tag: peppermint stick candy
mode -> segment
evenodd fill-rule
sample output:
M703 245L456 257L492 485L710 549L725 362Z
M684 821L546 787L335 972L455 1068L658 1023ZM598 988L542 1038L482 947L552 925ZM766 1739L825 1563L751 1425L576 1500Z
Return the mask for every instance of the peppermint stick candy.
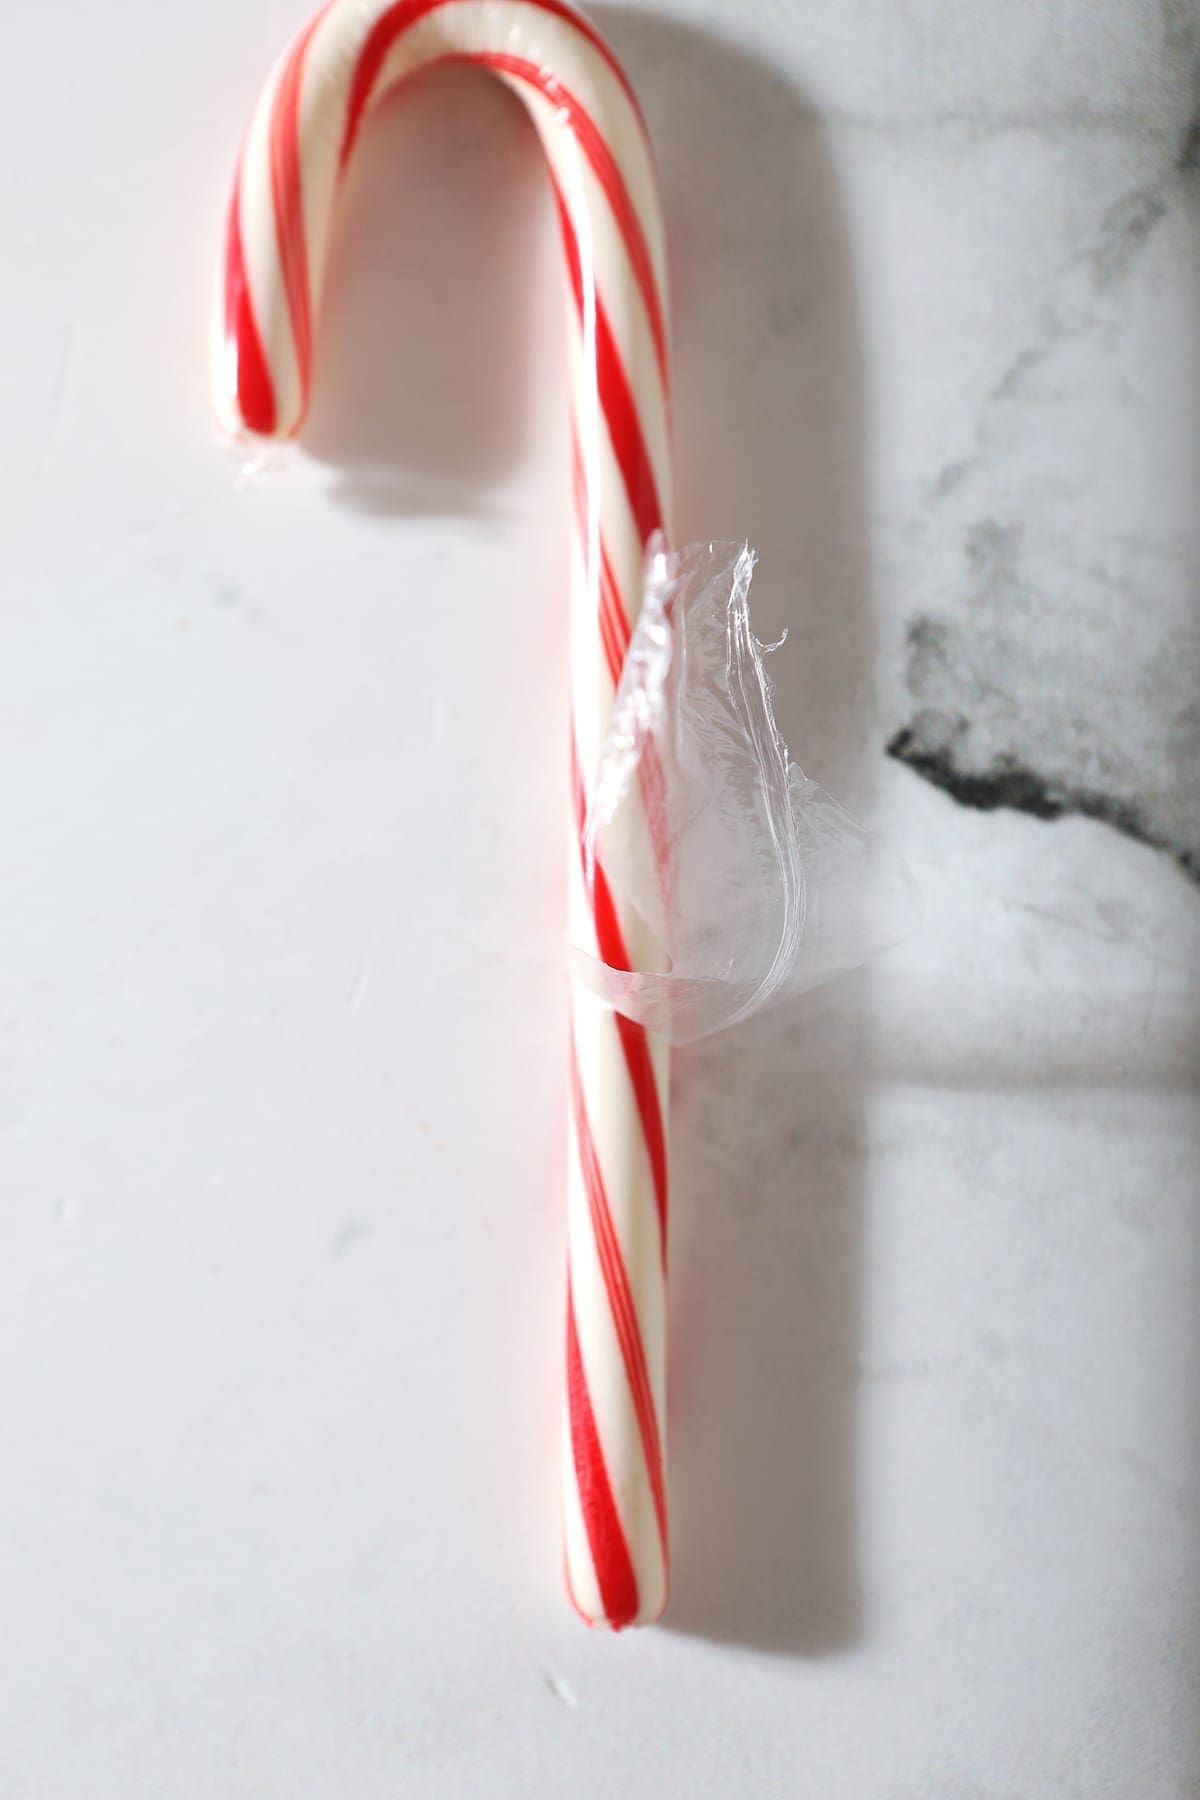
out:
M315 327L334 210L342 179L372 105L408 76L443 61L486 67L523 99L549 162L567 273L574 495L571 578L572 789L569 924L574 942L616 968L654 967L658 949L585 855L582 840L592 778L640 598L644 547L667 522L670 500L664 250L654 175L644 123L624 72L590 23L562 0L331 0L284 52L260 97L239 162L228 220L218 311L214 379L217 415L234 436L281 441L300 430L310 393ZM662 1043L572 983L569 1063L568 1280L564 1484L566 1575L572 1601L586 1622L617 1628L656 1619L666 1602L668 1560L664 1446L667 1056Z

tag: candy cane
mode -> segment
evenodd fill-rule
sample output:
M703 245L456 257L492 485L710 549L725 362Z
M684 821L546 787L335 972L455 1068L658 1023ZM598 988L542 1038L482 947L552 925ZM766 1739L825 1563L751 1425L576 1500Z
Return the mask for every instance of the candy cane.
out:
M643 120L624 73L591 24L561 0L331 0L284 52L260 97L241 156L228 220L213 377L219 418L234 435L286 439L300 429L310 392L315 327L337 193L369 109L405 77L439 62L468 63L489 69L522 98L548 159L568 278L574 501L571 574L572 822L570 925L576 941L615 967L649 967L658 950L582 852L582 832L592 776L640 596L643 550L669 507L664 251L654 176ZM664 1446L667 1059L662 1044L575 986L571 998L568 1207L567 1410L563 1460L566 1573L572 1601L586 1621L616 1628L658 1617L666 1599L667 1545Z

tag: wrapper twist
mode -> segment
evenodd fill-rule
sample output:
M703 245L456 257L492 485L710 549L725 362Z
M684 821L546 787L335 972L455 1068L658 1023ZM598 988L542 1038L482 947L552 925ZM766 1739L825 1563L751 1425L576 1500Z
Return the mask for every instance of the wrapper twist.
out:
M660 949L592 863L582 843L594 772L640 599L645 545L655 532L669 528L670 474L664 248L655 179L644 122L625 74L593 26L563 0L332 0L287 47L262 92L238 163L219 285L214 366L215 403L223 427L238 438L283 440L300 430L310 393L316 321L339 189L371 108L407 77L439 63L463 63L490 70L524 101L545 151L561 233L567 287L573 484L570 596L572 787L569 925L573 942L611 968L660 968ZM664 1399L668 1069L665 1045L573 981L569 1058L568 1276L564 1458L565 1565L570 1599L587 1623L615 1628L656 1619L666 1603L668 1559Z

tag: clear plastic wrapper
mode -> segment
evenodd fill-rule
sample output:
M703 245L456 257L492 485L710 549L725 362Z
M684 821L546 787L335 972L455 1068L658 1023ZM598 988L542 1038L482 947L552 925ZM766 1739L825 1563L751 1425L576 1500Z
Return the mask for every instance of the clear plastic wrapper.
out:
M775 723L766 658L780 646L760 643L750 626L749 591L756 558L748 545L709 543L674 552L660 538L649 547L644 603L626 656L585 825L585 848L624 905L639 914L662 949L664 966L656 971L619 970L574 945L571 970L602 1002L677 1044L702 1038L829 980L911 935L921 917L917 890L904 862L885 852L851 816L793 762Z

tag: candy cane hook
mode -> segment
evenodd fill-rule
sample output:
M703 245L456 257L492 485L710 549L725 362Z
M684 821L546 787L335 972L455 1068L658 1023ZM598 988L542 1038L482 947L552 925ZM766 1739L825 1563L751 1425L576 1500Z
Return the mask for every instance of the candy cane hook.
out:
M235 435L284 440L301 428L311 385L315 325L339 185L371 106L409 75L440 62L487 67L525 102L549 163L568 280L574 509L570 604L573 790L570 925L574 940L616 967L651 967L657 949L582 854L581 837L592 778L640 595L644 545L666 521L670 502L664 252L654 175L643 121L624 73L591 24L562 0L331 0L284 52L259 100L240 159L229 215L218 313L214 381L218 417ZM616 1628L655 1619L665 1606L668 1562L664 1445L664 1334L667 1186L665 1047L575 986L571 998L568 1206L567 1413L564 1437L564 1513L567 1584L584 1620Z

